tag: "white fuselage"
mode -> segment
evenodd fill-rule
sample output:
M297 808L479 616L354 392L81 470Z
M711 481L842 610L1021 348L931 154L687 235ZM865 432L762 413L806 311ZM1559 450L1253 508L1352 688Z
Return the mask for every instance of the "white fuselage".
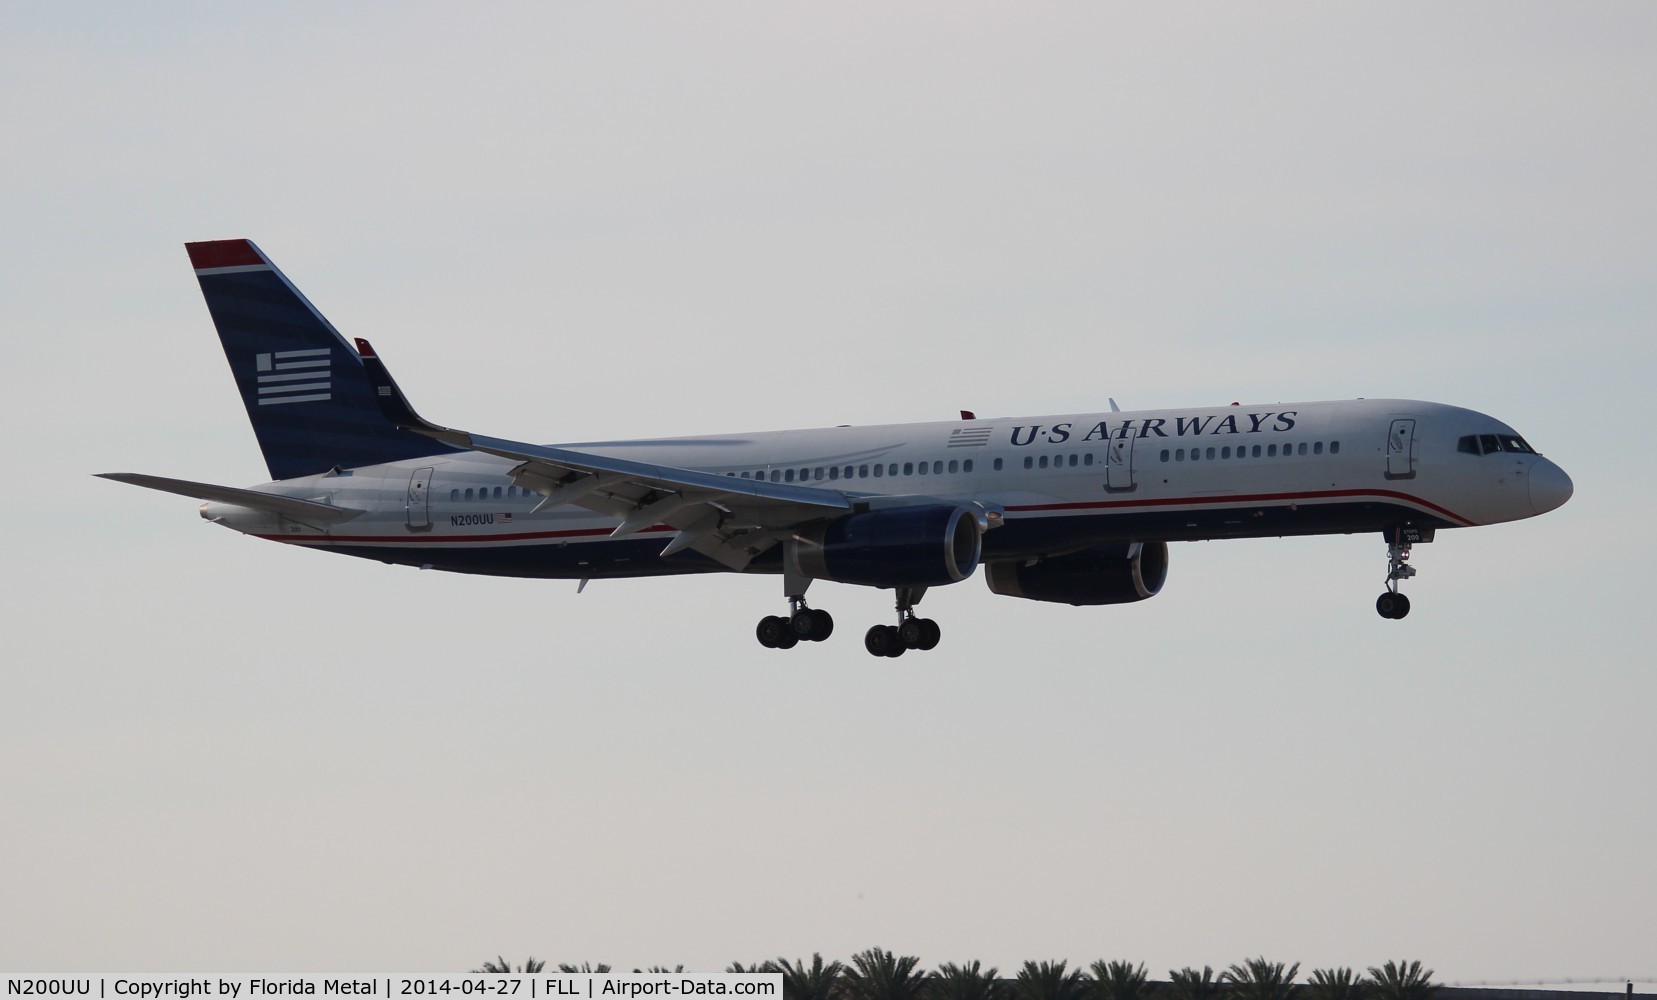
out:
M744 479L803 484L856 498L906 496L979 504L1002 513L1001 526L983 536L985 562L1053 555L1097 544L1471 526L1520 519L1551 510L1570 496L1570 480L1552 462L1516 444L1490 454L1457 449L1471 435L1523 442L1501 421L1464 408L1409 400L1358 400L990 419L567 444L582 452ZM648 575L724 569L691 551L659 556L675 529L662 525L612 540L616 518L567 505L536 511L544 497L520 487L511 474L520 463L477 452L460 452L266 484L258 491L367 511L359 517L329 526L225 504L204 503L202 516L247 534L393 562L475 573L574 578ZM761 559L750 569L778 572L780 561Z

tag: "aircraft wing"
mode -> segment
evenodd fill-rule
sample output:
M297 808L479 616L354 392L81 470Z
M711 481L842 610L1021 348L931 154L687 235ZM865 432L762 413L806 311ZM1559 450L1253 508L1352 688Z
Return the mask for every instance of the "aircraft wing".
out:
M257 491L140 474L124 473L104 473L98 477L198 499L276 513L306 523L332 524L349 520L366 513L361 509L341 507L321 502L270 494Z
M621 520L611 537L623 537L657 524L667 524L681 533L662 550L664 557L689 547L737 570L804 524L851 511L852 501L839 491L720 475L484 436L433 424L416 414L368 342L359 338L355 341L383 412L395 425L452 445L519 461L511 473L516 483L544 496L536 511L571 503Z

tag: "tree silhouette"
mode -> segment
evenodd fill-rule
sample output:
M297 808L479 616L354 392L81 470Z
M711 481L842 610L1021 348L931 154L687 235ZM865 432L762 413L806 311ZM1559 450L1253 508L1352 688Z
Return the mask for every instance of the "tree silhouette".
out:
M1343 967L1314 970L1308 980L1305 991L1310 1000L1362 1000L1365 994L1365 982L1356 976L1351 968Z
M844 969L842 963L836 961L825 964L820 953L814 953L812 964L808 967L802 959L792 963L783 957L776 960L775 969L783 974L784 1000L831 1000Z
M602 962L595 966L585 961L580 967L566 963L560 963L559 970L564 973L571 974L602 974L612 971L611 966Z
M1406 964L1388 960L1381 968L1372 967L1368 969L1368 979L1365 985L1370 993L1370 1000L1432 1000L1439 987L1431 982L1433 969L1423 970L1420 961L1413 961Z
M1246 961L1240 965L1232 964L1220 977L1220 982L1228 987L1230 995L1236 1000L1288 1000L1292 992L1294 979L1298 972L1299 962L1295 963L1286 970L1283 963L1271 963L1260 957Z
M1081 970L1066 971L1066 961L1025 961L1012 985L1019 1000L1082 1000L1086 989L1086 982Z
M538 973L542 971L546 964L544 960L537 960L530 957L517 969L513 969L503 956L497 956L496 960L486 960L480 968L469 970L473 973L494 974L529 973Z
M1177 971L1170 970L1170 980L1167 989L1174 1000L1215 1000L1220 990L1220 985L1215 981L1212 968L1206 965L1200 972L1188 966Z
M931 981L930 992L934 1000L1003 1000L1004 988L998 977L998 968L982 970L980 961L975 960L968 964L942 963Z
M1123 961L1106 961L1100 960L1093 963L1091 967L1095 982L1095 994L1102 1000L1139 1000L1145 991L1146 971L1143 962L1136 967L1131 963Z
M850 964L842 973L843 991L854 1000L919 1000L926 986L929 974L917 971L919 959L915 956L896 956L891 952L875 947L853 955Z

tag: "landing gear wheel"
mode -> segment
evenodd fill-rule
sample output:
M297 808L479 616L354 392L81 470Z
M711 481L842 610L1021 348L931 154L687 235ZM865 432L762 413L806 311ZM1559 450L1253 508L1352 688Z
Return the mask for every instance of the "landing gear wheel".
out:
M782 637L777 643L775 648L782 649L789 649L795 646L801 640L791 631L785 631Z
M922 620L910 617L903 620L897 627L899 639L905 648L919 648L926 634Z
M920 641L916 648L925 651L935 648L941 639L941 629L935 621L930 619L919 619L923 632Z
M793 634L801 641L823 641L832 634L834 623L832 616L826 611L803 608L792 616L789 622Z
M881 625L874 625L865 633L865 649L874 656L893 657L902 655L906 648L899 635L897 626Z
M1410 601L1403 593L1384 592L1377 600L1376 605L1377 612L1380 616L1387 619L1395 620L1404 618L1410 612Z
M756 627L756 636L760 644L767 648L788 648L782 643L785 636L789 638L788 646L793 645L795 640L788 620L774 615L762 618Z

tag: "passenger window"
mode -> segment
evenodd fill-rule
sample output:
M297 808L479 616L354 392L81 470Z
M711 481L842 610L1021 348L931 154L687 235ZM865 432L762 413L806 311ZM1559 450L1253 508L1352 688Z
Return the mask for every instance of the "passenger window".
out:
M450 498L451 501L459 501L460 497L460 491L458 489L451 489Z
M1252 457L1257 458L1261 457L1262 450L1260 445L1252 445Z
M1313 443L1313 455L1321 455L1324 449L1323 442L1319 441Z
M962 466L962 471L969 474L973 472L973 460L969 459L963 461Z
M466 488L464 495L465 500L470 501L474 499L474 490L471 488Z
M1049 457L1046 455L1041 455L1038 460L1038 464L1039 468L1044 469L1048 468L1049 464Z
M899 467L897 463L892 463L888 468L888 474L891 476L897 476Z
M884 473L884 465L875 465L873 468L873 475L877 478L882 477Z
M1092 452L1089 452L1084 455L1083 460L1084 466L1092 466L1094 463L1094 456Z
M1329 448L1330 454L1338 454L1340 449L1340 445L1338 441L1330 442Z
M903 473L906 477L912 475L914 466L912 462L906 462L903 466Z
M932 465L932 472L935 476L943 473L943 461L935 461Z
M1003 458L998 457L993 460L993 471L1003 471Z
M1221 459L1231 459L1231 449L1228 445L1221 448Z
M840 467L829 467L828 472L828 478L832 481L838 480L840 473Z
M1073 468L1077 467L1078 463L1078 456L1075 454L1071 454L1068 459L1068 465Z
M1175 450L1175 462L1183 462L1185 458L1185 450L1183 448Z
M1032 469L1034 461L1032 456L1026 455L1023 461L1023 465L1026 470Z
M770 481L774 483L781 481L781 471L773 468L770 472Z
M953 460L948 463L948 467L947 471L952 474L956 473L958 470L958 465L957 461Z
M496 499L501 499L502 495L502 488L498 486L493 488L493 497Z
M1308 445L1304 442L1298 443L1297 454L1301 456L1306 456L1308 449Z
M1269 444L1266 453L1268 457L1275 457L1277 453L1277 448L1276 444Z
M869 466L865 465L860 465L858 468L858 478L867 478L869 475Z
M1213 447L1206 448L1205 457L1208 460L1213 460L1216 456L1216 449Z
M791 468L784 471L784 482L794 482L795 471Z
M1170 452L1166 449L1162 449L1160 452L1160 461L1165 463L1169 461L1170 457Z

